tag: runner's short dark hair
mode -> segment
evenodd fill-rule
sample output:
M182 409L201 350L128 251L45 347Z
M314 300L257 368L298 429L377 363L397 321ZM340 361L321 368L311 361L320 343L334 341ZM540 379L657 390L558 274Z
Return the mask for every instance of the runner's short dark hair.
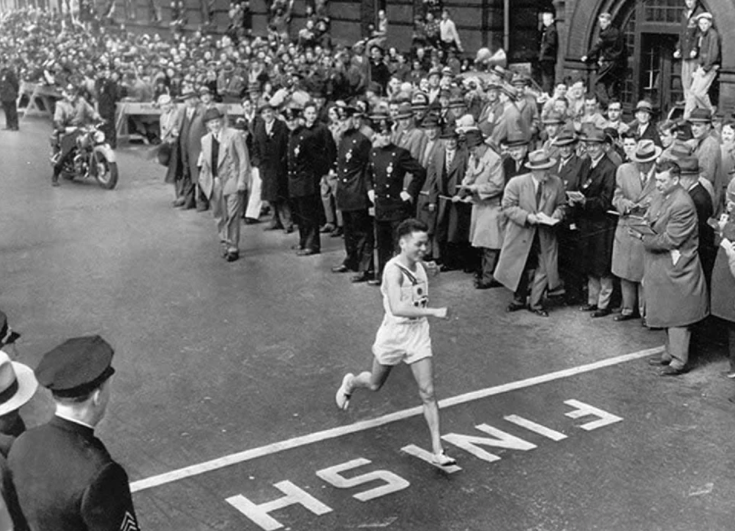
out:
M428 232L428 226L422 221L413 218L409 218L400 223L396 231L397 238L400 239L401 237L409 235L416 232Z

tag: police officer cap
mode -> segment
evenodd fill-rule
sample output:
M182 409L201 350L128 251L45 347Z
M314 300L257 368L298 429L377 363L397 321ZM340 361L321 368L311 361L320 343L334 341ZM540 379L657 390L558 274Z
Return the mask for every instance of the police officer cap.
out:
M110 345L98 335L70 339L45 354L35 371L36 378L40 384L52 391L54 395L61 397L79 397L89 393L96 389L114 374L114 369L111 364L114 351Z

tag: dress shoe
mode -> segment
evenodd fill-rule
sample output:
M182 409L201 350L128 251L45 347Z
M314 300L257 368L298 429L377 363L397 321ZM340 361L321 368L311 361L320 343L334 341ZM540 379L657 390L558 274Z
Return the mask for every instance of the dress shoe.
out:
M591 317L592 318L599 318L607 316L611 314L613 312L608 308L604 309L598 309L592 312Z
M336 229L335 225L334 225L330 223L327 223L319 229L320 234L321 233L330 233Z
M246 217L244 218L244 222L247 226L248 225L258 224L259 222L260 221L254 218Z
M343 234L343 229L342 227L338 227L332 231L329 236L332 238L334 238L341 237Z
M587 304L579 308L580 311L585 312L592 312L597 310L597 305L589 304Z
M380 286L381 284L381 280L379 279L375 279L369 279L367 282L368 285L373 286Z
M622 314L617 315L612 319L617 322L622 322L630 320L636 319L638 316L633 313L629 314L625 314L621 313Z
M209 210L209 206L207 205L201 204L197 204L196 207L196 211L199 212L203 212Z
M538 308L534 309L529 307L529 311L534 314L541 317L547 317L549 316L548 312L544 309L542 308Z
M662 370L659 375L662 376L679 376L689 371L685 368L687 367L676 368L669 365Z
M493 280L489 282L481 282L479 281L475 283L475 289L477 289L481 290L495 288L500 287L503 285L496 281L497 280Z
M518 311L526 308L525 304L519 302L513 301L507 306L506 311L510 313Z
M446 264L442 264L440 267L440 271L443 272L447 272L456 270L456 268L452 266Z
M185 199L182 197L180 197L173 201L173 203L172 203L174 207L180 207L184 205L185 203Z
M289 226L289 227L284 228L284 233L286 234L290 234L294 232L294 228L293 226Z
M193 203L191 204L184 204L182 208L184 210L190 210L195 209L195 205Z
M283 227L277 224L270 224L263 228L264 231L272 231L279 230L283 229Z
M289 248L292 250L300 251L304 249L301 245L297 244L293 245Z
M340 264L340 265L334 267L330 270L334 273L345 273L351 270L346 266L344 264Z
M226 256L225 258L227 262L233 262L239 259L239 253L237 252L227 252Z
M667 360L659 357L660 358L653 358L648 360L648 364L651 366L668 366L671 360Z
M366 273L363 273L352 276L350 279L350 282L355 283L369 282L370 280L370 276Z
M299 256L309 256L317 254L321 254L319 250L309 249L303 249L295 253Z

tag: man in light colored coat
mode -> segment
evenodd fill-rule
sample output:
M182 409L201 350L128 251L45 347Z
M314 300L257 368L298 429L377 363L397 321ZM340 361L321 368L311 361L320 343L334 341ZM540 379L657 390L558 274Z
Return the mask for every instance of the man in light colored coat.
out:
M636 231L631 228L631 233L642 241L645 249L645 266L644 277L646 309L646 319L649 326L665 328L667 332L666 350L659 359L650 360L651 365L665 365L660 376L676 376L686 372L691 331L690 327L705 318L709 312L709 303L705 280L698 252L698 233L697 214L694 203L687 192L679 183L679 166L674 162L666 161L656 170L656 184L659 194L655 196L646 216L651 231Z
M480 130L469 130L466 135L466 141L470 156L465 177L460 187L471 195L468 196L472 203L470 231L470 244L481 252L481 265L475 284L476 289L486 289L500 286L493 276L502 245L504 221L502 214L501 201L505 183L502 161L499 155L484 143L484 138Z
M654 144L652 140L640 140L631 158L633 162L622 164L616 171L616 185L612 202L613 206L620 215L615 233L612 258L612 273L620 278L622 295L622 309L620 315L615 316L614 320L619 322L636 318L636 313L641 317L645 317L642 281L643 277L644 251L642 242L629 233L628 227L640 224L656 192L654 173L654 163L663 150Z
M251 171L250 161L243 136L237 131L223 127L223 116L217 108L209 108L202 119L210 133L202 138L201 147L199 183L203 193L211 203L223 250L223 256L230 262L237 260L239 256L240 219L243 207L243 197Z
M564 187L559 177L550 174L549 170L557 163L542 150L531 152L526 167L532 172L514 177L506 186L502 202L503 213L508 220L505 230L503 244L495 274L496 280L514 292L514 298L506 310L512 313L527 307L531 312L544 317L549 316L541 303L546 288L555 289L559 283L557 267L558 246L556 234L551 224L562 219L564 206L566 201ZM529 296L530 275L534 277L530 289L530 300L527 306L526 301Z

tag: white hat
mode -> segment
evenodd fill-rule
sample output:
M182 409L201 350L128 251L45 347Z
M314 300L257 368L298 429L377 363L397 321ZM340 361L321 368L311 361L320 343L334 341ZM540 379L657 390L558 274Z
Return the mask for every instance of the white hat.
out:
M0 416L4 415L18 409L29 401L33 396L38 386L33 370L26 365L16 362L11 361L7 353L0 350Z

